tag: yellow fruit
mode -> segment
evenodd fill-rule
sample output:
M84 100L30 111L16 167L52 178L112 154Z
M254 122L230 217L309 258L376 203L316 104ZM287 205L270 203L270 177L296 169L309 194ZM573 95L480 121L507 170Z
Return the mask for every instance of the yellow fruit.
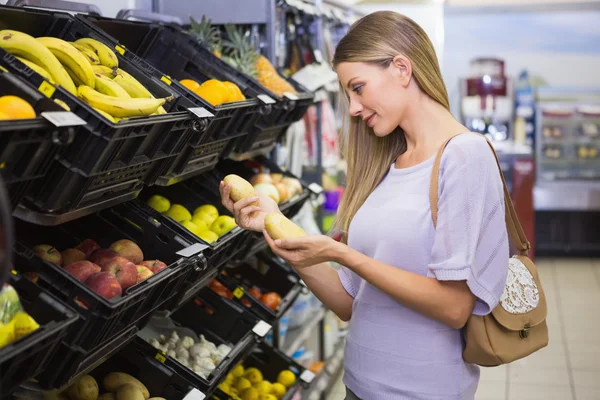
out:
M272 384L269 382L264 380L256 384L254 384L254 387L258 390L259 394L263 395L264 394L270 394L272 390Z
M26 59L20 57L16 57L17 59L26 65L31 69L46 79L51 83L55 83L50 74L50 73L40 66Z
M245 370L243 366L244 365L239 364L234 368L232 369L231 374L234 378L242 377L244 374Z
M191 220L192 216L190 212L183 206L179 204L173 204L165 214L167 216L171 218L180 223L186 220Z
M194 92L199 96L214 106L222 104L226 102L229 90L223 83L217 80L212 79L202 83L198 89Z
M4 119L22 119L35 118L36 114L32 106L26 101L20 97L11 95L10 95L0 97L0 112L7 117Z
M165 213L169 210L171 206L170 201L166 198L162 196L158 195L153 195L148 199L147 204L152 208L161 213Z
M265 218L265 228L273 240L287 238L299 238L307 235L305 231L282 214L275 212L271 212Z
M225 382L222 382L222 383L218 385L218 388L226 394L230 394L231 388L230 384Z
M259 398L259 400L277 400L277 397L275 395L271 394L261 394Z
M272 385L271 392L277 399L281 399L285 394L287 390L285 386L280 383L273 383Z
M48 48L67 70L71 70L76 77L77 80L90 87L95 89L95 75L89 60L71 44L61 39L53 37L39 37L35 39Z
M127 99L110 96L105 95L88 86L82 85L77 89L78 96L91 106L102 110L115 117L149 116L165 103L166 99L131 98Z
M194 215L192 218L191 222L196 225L200 232L204 231L209 230L209 227L203 219L199 218Z
M19 312L13 317L14 325L14 330L15 340L16 340L39 328L39 325L31 316L24 312Z
M181 221L181 225L191 232L195 235L197 236L200 235L203 231L194 223L190 220L186 220L182 222Z
M214 221L218 216L212 216L208 214L204 211L197 211L199 212L194 212L193 217L193 219L201 220L202 221L209 227Z
M223 84L227 87L228 91L228 95L227 102L233 102L238 101L245 100L245 97L237 85L233 83L228 81L224 81Z
M61 106L63 109L67 111L71 111L70 107L63 101L59 99L54 99L53 101L57 104Z
M179 81L181 85L182 85L187 88L193 92L194 92L200 88L200 84L197 82L193 80L189 79L184 79Z
M296 381L296 377L294 373L293 372L288 370L284 370L279 373L277 380L277 382L283 385L287 388L291 387L295 382Z
M252 386L251 382L247 379L243 377L239 377L241 378L237 378L234 383L235 388L241 393L244 390L248 388L252 387Z
M204 212L215 219L219 216L219 214L218 209L213 205L209 204L205 204L198 207L194 210L194 215L198 214L196 213Z
M219 237L230 231L236 227L237 225L234 218L226 215L221 215L210 225L210 230L217 234Z
M256 368L248 368L244 374L244 378L245 377L254 385L259 383L263 381L263 376L261 371Z
M0 349L5 346L9 344L15 340L15 329L14 319L8 323L2 326L0 326Z
M253 388L252 386L241 391L241 399L244 400L259 400L260 395L257 389Z
M107 46L103 43L91 38L83 38L78 40L74 42L90 49L97 55L100 62L103 65L110 68L118 68L118 59L115 53Z
M197 236L203 240L208 243L213 243L213 242L218 240L219 236L219 235L214 232L210 230L205 230L201 232L197 235Z

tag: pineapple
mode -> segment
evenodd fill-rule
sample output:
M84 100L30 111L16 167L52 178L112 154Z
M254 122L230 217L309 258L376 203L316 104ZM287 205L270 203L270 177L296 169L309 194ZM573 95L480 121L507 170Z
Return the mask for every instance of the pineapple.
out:
M258 80L259 83L280 97L286 92L297 93L292 85L280 76L267 58L261 55L253 49L248 36L247 36L230 24L225 27L229 39L223 42L223 48L227 50L227 56L223 56L223 60L228 63L241 72L246 74Z
M199 24L194 18L190 16L191 29L190 30L191 35L203 46L210 50L213 54L219 58L222 58L222 44L219 29L212 27L212 19L207 19L204 14Z

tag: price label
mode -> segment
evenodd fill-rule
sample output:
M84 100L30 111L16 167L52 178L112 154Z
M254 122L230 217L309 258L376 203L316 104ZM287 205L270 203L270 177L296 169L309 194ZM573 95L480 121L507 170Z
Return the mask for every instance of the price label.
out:
M287 92L285 92L283 96L291 100L297 100L299 99L297 95L293 93Z
M323 62L323 58L321 50L317 49L313 51L315 59L316 62L320 64L321 63Z
M42 112L41 116L50 122L57 127L86 125L88 123L79 117L75 114L71 112L65 111L54 111L52 112Z
M300 375L299 379L307 383L311 383L314 379L315 378L315 374L311 371L310 370L306 370Z
M321 194L323 191L323 190L322 186L315 182L312 182L308 187L308 189L317 195Z
M199 253L207 248L209 248L209 245L201 243L196 243L183 249L177 252L176 254L185 257L190 257L194 255Z
M206 397L206 395L195 388L192 388L189 393L185 396L183 400L204 400Z
M202 107L196 107L192 108L189 108L188 111L189 111L198 117L203 118L207 118L214 117L214 114L213 114L204 108Z
M44 80L40 85L38 88L39 91L47 97L50 98L54 93L56 89L55 87L48 82Z
M238 299L239 299L243 296L244 292L244 289L241 287L237 287L233 292L233 296Z
M171 77L169 77L165 75L163 75L160 80L170 86L172 83L172 82L170 78Z
M265 104L274 104L276 101L272 98L269 96L265 94L262 94L257 96L257 98L263 102Z
M155 359L159 361L160 363L164 364L166 360L166 356L162 353L158 353L155 355Z
M123 56L125 54L126 50L126 48L122 45L118 44L116 45L115 46L115 50L120 54Z
M265 337L270 330L271 330L272 326L264 321L260 320L254 327L252 331L260 337Z

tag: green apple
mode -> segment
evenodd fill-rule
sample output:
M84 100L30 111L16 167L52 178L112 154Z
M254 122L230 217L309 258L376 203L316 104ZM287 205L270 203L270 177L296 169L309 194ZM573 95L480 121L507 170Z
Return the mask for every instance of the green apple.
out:
M194 234L194 235L199 236L199 234L203 231L198 226L191 221L190 220L186 220L181 223L181 225Z
M217 218L219 215L218 209L213 205L209 204L205 204L198 207L194 210L194 215L195 215L200 212L204 212L209 215L213 218L213 220Z
M210 226L210 224L200 217L199 217L196 215L194 215L191 220L191 222L195 224L201 231L209 230Z
M162 196L158 195L153 195L148 199L147 204L152 208L161 213L164 213L168 211L171 206L170 201L166 198Z
M199 233L198 236L199 237L203 240L208 243L211 243L217 240L218 240L219 236L214 232L210 230L205 230Z
M187 220L191 220L192 216L190 212L183 206L179 204L173 204L164 215L165 215L171 218L180 223Z
M210 227L213 222L215 221L218 216L214 216L210 215L204 211L196 211L194 214L192 219L195 219L199 221L203 221L207 226L208 227Z
M219 237L222 236L237 226L234 218L226 215L222 215L217 218L211 225L210 230L217 234Z

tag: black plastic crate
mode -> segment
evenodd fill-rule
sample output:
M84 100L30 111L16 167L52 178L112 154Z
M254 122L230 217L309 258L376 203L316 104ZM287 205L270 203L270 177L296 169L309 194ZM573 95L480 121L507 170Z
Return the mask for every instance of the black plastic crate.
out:
M32 186L39 184L48 173L48 169L55 157L75 136L83 128L77 127L57 127L39 115L43 112L64 111L60 106L49 99L24 80L16 75L6 72L0 72L0 96L11 95L17 96L28 102L35 110L37 117L30 119L6 120L0 121L0 163L2 164L1 175L7 186L12 206L16 207L23 197L27 195Z
M18 293L23 307L27 313L33 317L40 326L37 330L0 349L0 399L9 398L11 394L21 383L35 376L39 372L47 368L51 360L59 357L58 346L70 327L78 318L75 311L66 306L48 292L19 275L12 275L8 281ZM17 258L16 262L21 265L24 261Z
M275 384L280 372L286 370L293 372L296 377L295 383L288 388L285 394L281 399L286 400L290 400L298 397L303 388L308 388L315 375L280 351L264 343L260 343L248 357L241 363L245 369L250 368L256 368L263 373L263 379ZM230 399L230 397L219 389L214 393L213 398L220 400Z
M137 339L135 344L147 354L160 360L166 366L184 378L206 395L211 394L226 375L239 361L247 356L267 332L263 331L260 335L254 331L262 322L256 317L231 301L219 296L205 287L195 296L171 316L171 320L179 327L191 329L195 334L197 340L202 335L217 346L224 344L230 347L231 351L217 364L215 369L205 378L198 375L178 361L152 346L149 342L155 335L151 322L139 335L145 339ZM172 328L162 328L166 332Z
M157 221L145 219L138 214L136 209L126 203L87 217L55 227L36 226L18 221L15 225L17 236L23 243L17 246L17 253L31 261L31 266L21 268L39 275L39 284L57 294L61 299L74 307L80 313L80 320L70 332L66 340L68 344L79 347L85 352L89 352L134 325L141 326L143 318L176 296L182 290L189 275L194 271L197 264L204 265L204 260L200 254L191 254L186 257L175 253L181 250L185 251L186 246L179 243L175 233ZM29 249L38 244L49 244L62 251L68 248L73 248L87 238L96 240L102 248L108 248L115 240L126 239L134 241L143 251L145 260L159 259L169 266L165 269L145 280L123 291L123 295L110 299L106 299L93 291L59 266L46 262L39 258Z
M300 279L295 271L286 263L279 259L269 251L262 251L253 257L247 258L246 262L226 267L223 273L218 276L218 280L233 293L246 293L244 297L234 295L233 299L250 310L260 318L270 323L277 321L289 308L303 290L304 286L300 283ZM277 308L273 310L262 303L260 298L255 297L250 290L254 288L259 289L262 294L274 292L280 296L281 300Z

